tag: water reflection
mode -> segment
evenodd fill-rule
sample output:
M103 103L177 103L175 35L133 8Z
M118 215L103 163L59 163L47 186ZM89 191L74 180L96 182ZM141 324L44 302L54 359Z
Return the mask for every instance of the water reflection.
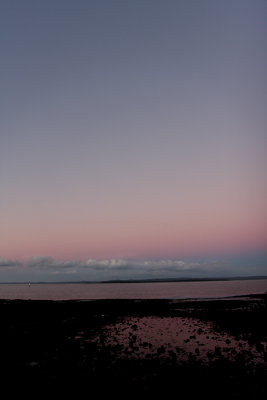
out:
M263 293L267 291L267 280L236 280L232 281L215 281L181 282L132 283L110 283L88 284L16 284L0 284L0 299L6 299L59 300L82 299L174 299L197 298L215 298Z

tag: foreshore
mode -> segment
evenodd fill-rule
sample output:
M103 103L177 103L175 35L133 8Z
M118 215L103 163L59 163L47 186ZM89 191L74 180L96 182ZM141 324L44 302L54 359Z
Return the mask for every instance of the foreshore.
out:
M0 300L1 331L0 336L1 371L2 386L22 392L34 389L44 392L76 393L76 398L83 398L86 390L86 397L96 398L101 395L115 395L120 398L131 398L139 395L171 397L171 393L175 393L174 397L203 395L207 398L250 399L264 398L267 394L267 294L256 294L237 298L188 300L94 300L87 301L11 300Z

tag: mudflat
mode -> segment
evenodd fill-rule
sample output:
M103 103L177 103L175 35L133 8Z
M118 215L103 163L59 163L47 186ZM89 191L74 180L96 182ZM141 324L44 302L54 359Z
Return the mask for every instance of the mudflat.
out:
M70 301L0 300L0 371L2 389L8 389L10 394L17 392L37 397L41 394L75 394L76 398L94 398L114 395L119 398L133 398L143 394L150 397L179 398L194 396L203 396L210 399L256 399L267 398L267 294L243 297L211 300L120 300Z

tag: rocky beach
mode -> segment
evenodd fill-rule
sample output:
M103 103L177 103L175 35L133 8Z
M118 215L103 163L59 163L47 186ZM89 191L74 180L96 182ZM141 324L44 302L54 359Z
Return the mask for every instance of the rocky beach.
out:
M267 396L267 294L220 299L182 300L104 300L88 301L0 300L1 332L0 348L1 354L1 372L2 388L8 388L9 392L31 393L75 393L77 398L96 398L100 395L114 395L119 398L133 398L142 394L153 397L178 398L189 396L223 399L259 399Z

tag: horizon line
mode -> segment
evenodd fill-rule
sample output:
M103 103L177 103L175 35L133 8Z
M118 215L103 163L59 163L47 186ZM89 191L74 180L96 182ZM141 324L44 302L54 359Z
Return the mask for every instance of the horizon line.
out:
M245 280L258 280L256 279L262 280L267 279L267 275L248 275L246 276L235 276L217 277L193 278L189 277L179 278L158 278L136 279L120 279L93 281L88 280L66 281L28 281L30 280L24 281L8 281L0 282L0 284L96 284L129 283L161 283L167 282L165 283L172 282L193 282L216 281L222 281Z

